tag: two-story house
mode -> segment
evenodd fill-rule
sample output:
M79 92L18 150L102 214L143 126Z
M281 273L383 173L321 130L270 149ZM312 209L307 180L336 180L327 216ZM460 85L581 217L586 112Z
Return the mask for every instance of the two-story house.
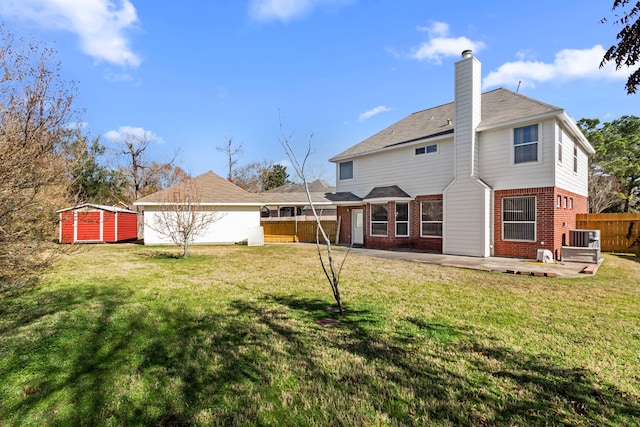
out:
M575 228L576 213L588 213L588 157L595 151L573 121L562 109L505 89L497 89L481 94L481 65L470 51L464 51L461 60L455 64L455 91L454 102L414 113L330 159L336 166L336 192L334 196L340 220L340 242L375 248L414 248L435 250L446 254L535 258L539 249L550 249L556 258L560 256L561 247L568 242L569 230Z

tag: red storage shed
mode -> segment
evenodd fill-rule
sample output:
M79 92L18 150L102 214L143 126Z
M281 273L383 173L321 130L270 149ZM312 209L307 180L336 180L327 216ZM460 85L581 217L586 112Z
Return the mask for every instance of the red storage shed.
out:
M59 215L59 243L110 243L137 239L137 212L126 209L119 206L110 206L90 204L84 204L58 211Z

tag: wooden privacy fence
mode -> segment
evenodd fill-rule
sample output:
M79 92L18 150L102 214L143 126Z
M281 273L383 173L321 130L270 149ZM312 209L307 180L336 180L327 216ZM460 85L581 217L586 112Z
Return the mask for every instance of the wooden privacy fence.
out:
M600 214L577 214L576 219L578 229L600 230L601 247L601 251L608 252L633 253L640 256L640 213L602 213Z
M284 220L280 219L276 221L272 220L262 220L261 225L264 229L264 239L265 243L283 242L296 242L296 241L308 243L316 242L316 231L317 227L315 219L296 219ZM337 220L321 220L322 226L329 238L334 242L337 228ZM320 238L322 242L322 236Z

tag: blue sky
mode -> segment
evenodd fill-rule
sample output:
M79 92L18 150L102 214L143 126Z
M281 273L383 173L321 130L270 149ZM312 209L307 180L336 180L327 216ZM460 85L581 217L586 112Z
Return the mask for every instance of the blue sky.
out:
M77 81L76 107L83 109L82 120L91 136L100 136L105 143L124 132L148 132L153 138L152 159L167 160L180 148L179 165L194 175L210 170L225 176L227 165L225 155L215 149L231 138L244 149L238 165L265 160L282 163L286 158L280 138L280 118L295 150L302 154L312 134L311 175L334 181L334 167L326 160L413 112L453 101L453 64L468 47L481 62L484 91L503 86L523 94L565 109L575 120L585 117L608 121L624 115L639 115L640 95L626 95L624 85L628 70L616 72L610 65L599 70L599 61L619 30L613 23L610 1L559 2L555 1L430 2L421 0L207 0L160 1L156 0L1 0L0 18L9 32L43 41L55 49L62 66L62 79Z

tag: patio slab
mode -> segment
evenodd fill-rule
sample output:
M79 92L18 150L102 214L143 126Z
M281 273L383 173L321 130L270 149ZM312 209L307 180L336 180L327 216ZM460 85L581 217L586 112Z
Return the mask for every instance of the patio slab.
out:
M351 248L351 254L361 256L369 256L381 258L393 259L461 268L518 275L544 277L582 278L592 277L603 260L596 264L591 264L587 262L565 262L543 263L528 259L493 257L475 257L439 254L412 250L387 250L360 248Z

